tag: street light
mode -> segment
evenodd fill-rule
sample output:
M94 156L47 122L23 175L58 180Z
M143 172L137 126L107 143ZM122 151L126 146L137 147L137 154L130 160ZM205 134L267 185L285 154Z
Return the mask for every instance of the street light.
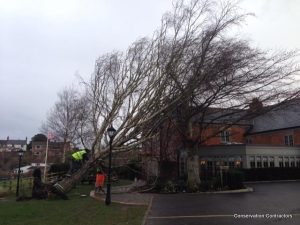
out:
M21 161L23 154L24 153L22 149L21 149L18 151L19 159L18 171L17 182L16 193L16 197L19 197L19 184L21 169L20 170L21 165Z
M112 149L112 143L116 133L116 131L113 127L112 124L107 130L108 135L110 139L109 142L110 147L109 150L109 159L108 172L107 189L105 204L108 205L110 205L111 201L111 167Z

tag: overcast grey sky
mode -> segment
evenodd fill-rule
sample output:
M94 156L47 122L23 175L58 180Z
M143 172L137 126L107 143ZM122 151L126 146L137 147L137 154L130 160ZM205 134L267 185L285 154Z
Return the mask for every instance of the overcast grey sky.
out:
M115 50L125 50L130 43L143 36L150 36L159 25L162 14L173 7L171 0L45 0L0 0L0 139L5 139L8 135L12 139L19 139L30 138L39 132L39 127L56 100L58 91L77 82L76 73L87 79L93 71L95 59L102 54ZM255 46L268 49L291 49L300 48L300 1L294 0L243 0L240 5L246 11L255 13L256 17L250 17L239 31L246 38L251 40Z

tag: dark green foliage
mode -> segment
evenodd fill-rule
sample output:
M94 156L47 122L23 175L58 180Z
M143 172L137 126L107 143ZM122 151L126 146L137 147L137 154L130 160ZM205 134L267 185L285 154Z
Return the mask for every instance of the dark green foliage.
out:
M183 177L180 177L177 181L177 189L179 192L183 192L187 191L187 176Z
M162 180L160 177L152 176L153 177L149 177L147 181L147 185L149 188L149 192L160 193L166 192L165 191L166 184L167 182Z
M169 181L170 177L176 177L177 175L177 164L176 162L168 161L165 160L160 162L160 176L161 180L165 182Z
M223 181L223 185L222 186L220 177L214 177L210 180L205 181L201 181L201 183L199 187L199 191L217 191L226 189L227 186L226 186Z
M168 180L166 181L161 179L157 177L150 177L148 180L147 185L149 188L152 187L150 192L161 193L173 193L184 192L189 191L187 187L187 181L185 177L182 177L176 180Z
M69 164L67 163L56 163L58 164L53 164L51 165L49 170L48 173L66 173L69 169Z
M177 184L174 182L170 180L168 181L164 184L163 192L166 193L176 193L177 191Z
M154 177L150 177L148 180L147 185L152 186L154 186L153 190L151 191L156 192L161 192L163 189L164 185L160 178L158 177L152 176Z
M240 189L244 188L244 187L243 183L245 179L244 174L242 171L233 169L231 170L229 170L227 174L227 179L224 179L227 181L227 185L231 190Z
M245 179L244 180L244 175L242 171L234 169L232 169L228 171L223 171L222 176L222 180L219 170L215 177L208 177L202 176L206 178L207 179L201 180L200 188L199 186L200 191L217 191L230 189L231 190L240 189L244 188L244 184L243 183Z
M276 167L272 168L261 168L245 169L241 170L244 172L246 181L259 181L278 180L287 180L300 179L300 168L292 167L284 167L282 168Z
M126 165L124 165L120 167L114 169L114 170L119 178L122 179L128 179L132 180L135 178L139 178L141 175L142 168L141 167L141 162L136 160L132 160Z

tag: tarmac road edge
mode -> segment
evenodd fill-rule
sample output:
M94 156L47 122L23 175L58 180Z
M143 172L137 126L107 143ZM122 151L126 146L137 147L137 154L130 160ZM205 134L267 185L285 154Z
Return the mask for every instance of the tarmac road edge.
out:
M150 210L152 206L153 196L151 196L151 198L146 212L144 216L142 225L146 225L146 223Z

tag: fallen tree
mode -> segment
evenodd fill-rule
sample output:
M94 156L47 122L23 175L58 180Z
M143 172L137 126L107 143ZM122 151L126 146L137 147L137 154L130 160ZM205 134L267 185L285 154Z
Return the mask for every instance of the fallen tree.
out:
M96 62L95 70L89 81L83 81L85 91L81 103L80 112L77 117L76 128L77 136L84 146L92 150L91 160L71 177L55 184L54 187L62 193L66 193L84 176L88 169L96 165L97 161L106 157L108 152L108 139L106 133L107 128L113 124L117 131L116 135L112 144L114 152L138 151L142 149L142 144L156 135L159 128L171 115L177 114L176 128L180 133L184 141L182 148L186 149L191 160L190 171L195 171L195 148L184 143L190 143L193 138L191 127L192 119L196 114L200 116L199 122L203 122L201 128L205 130L207 114L210 108L226 109L223 113L219 114L217 119L224 119L234 112L247 109L256 97L264 105L287 101L300 96L297 87L299 69L294 62L295 52L283 52L276 54L271 54L251 47L249 42L228 36L228 30L242 22L248 14L240 14L237 6L229 1L221 3L217 1L199 0L193 0L188 2L182 1L175 2L173 12L165 14L162 20L161 26L154 34L152 38L142 38L131 45L125 53L115 52L101 56ZM201 181L192 173L189 177L189 184L196 184ZM195 145L206 140L193 141ZM244 114L235 120L243 119ZM211 123L217 118L211 118Z

